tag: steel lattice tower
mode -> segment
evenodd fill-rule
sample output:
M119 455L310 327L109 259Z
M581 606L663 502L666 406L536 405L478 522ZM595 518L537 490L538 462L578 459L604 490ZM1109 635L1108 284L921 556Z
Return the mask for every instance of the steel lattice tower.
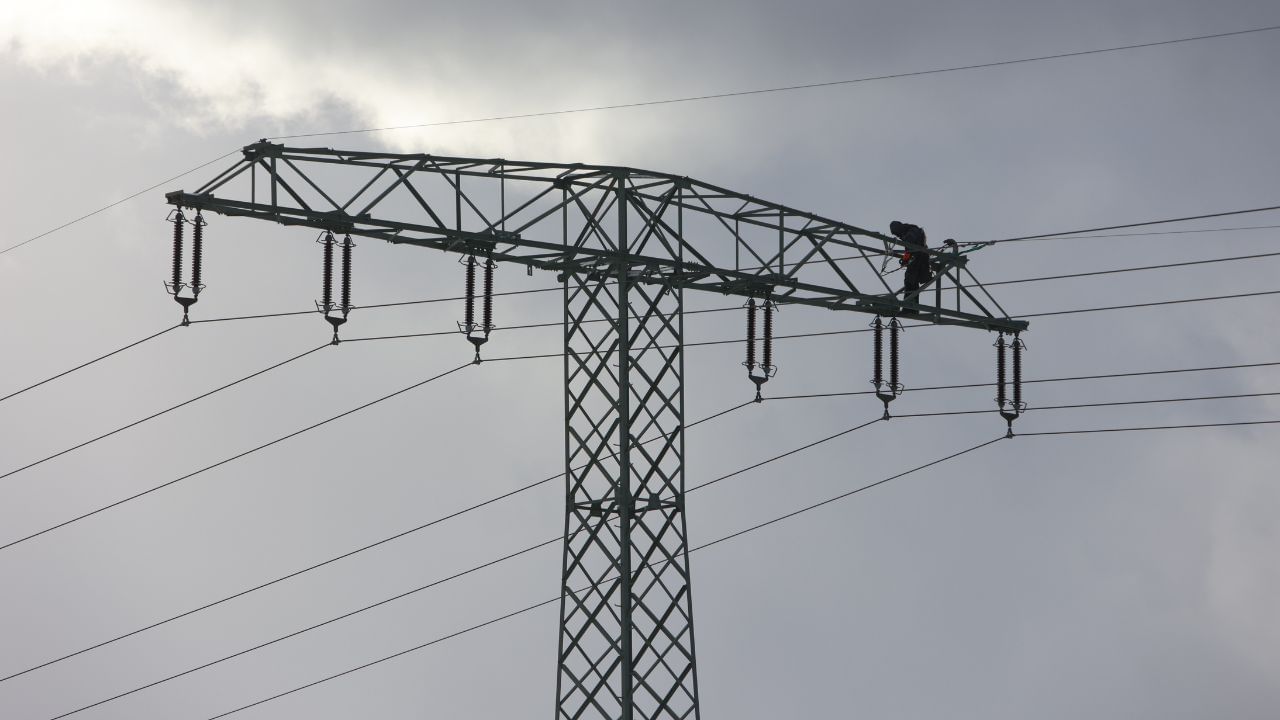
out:
M685 495L683 324L685 289L888 316L910 313L917 321L1017 332L1028 324L1010 318L967 269L968 259L958 251L939 254L936 277L917 297L905 298L887 282L885 260L904 250L921 250L895 238L672 174L617 167L286 147L264 141L245 147L242 159L194 192L171 192L166 199L174 205L470 255L555 272L564 286L566 514L556 700L557 720L667 720L699 717Z

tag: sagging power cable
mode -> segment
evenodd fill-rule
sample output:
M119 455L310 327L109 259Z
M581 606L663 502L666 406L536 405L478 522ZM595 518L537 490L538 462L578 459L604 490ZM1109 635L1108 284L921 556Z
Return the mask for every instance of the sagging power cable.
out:
M1062 238L1089 233L1192 221L1197 220L1266 212L1280 210L1280 205L1209 213L1199 215L1143 221L1059 232L1006 238L991 240L960 243L962 245L986 245L1053 238Z
M1267 420L1244 421L1148 426L1108 428L1079 429L1071 430L1043 431L1020 434L1020 437L1050 436L1105 433L1190 429L1250 426L1280 424L1280 419Z
M87 440L7 472L0 474L1 480L129 429L237 385L325 348L333 343L326 343L295 356L271 365L265 368L137 420L116 428ZM86 366L91 363L160 335L179 326L173 326L163 331L80 366ZM10 397L71 372L79 368L74 368L61 374L14 393Z
M208 718L205 720L217 720L354 673L524 614L560 601L563 595L553 597L397 652L267 697ZM903 477L940 464L986 447L1006 438L1001 436L886 478L853 489L797 510L711 541L690 549L691 553L725 542L807 512L839 501ZM1236 423L1215 423L1192 425L1101 429L1091 432L1119 432L1192 428L1225 427L1249 425L1280 424L1280 420L1267 420ZM1060 434L1091 431L1061 431L1041 433L1023 433L1019 437Z
M191 615L365 551L535 488L562 477L564 473L558 473L428 522L339 555L129 632L1 678L0 683ZM1138 400L1097 402L1039 407L1040 411L1165 403L1251 398L1274 396L1280 393L1269 392ZM1105 379L1139 376L1280 366L1280 362L1201 367L1030 380L1026 382L1057 382ZM845 430L739 471L743 472L865 427L868 423ZM854 391L771 397L770 401L823 398L868 394L874 391ZM998 410L955 411L911 413L900 417L915 418L998 412ZM726 415L749 405L751 401L733 406L690 423L685 428L691 428ZM935 390L983 387L985 383L920 388L919 392ZM724 476L703 485L690 488L690 492L728 477ZM644 441L648 443L665 436L659 435Z
M337 420L445 377L472 365L468 363L417 382L408 386L283 436L277 438L179 477L113 502L41 530L0 545L0 552L33 539L83 520L128 502L168 487L257 452Z
M1021 58L1008 60L830 81L736 91L654 100L546 111L418 123L405 125L325 131L274 136L268 139L279 140L368 133L554 116L693 102L831 87L999 67L1155 47L1280 30L1280 26L1267 26L1229 32L1194 36L1167 40Z
M535 544L468 568L417 587L330 618L250 647L131 689L56 716L49 720L59 720L194 673L346 619L450 582L567 539L565 535L559 535ZM880 419L874 419L868 422L734 471L690 488L686 494L734 477L874 424ZM590 531L584 528L577 531L572 535Z
M1050 383L1138 377L1201 372L1207 372L1280 366L1280 361L1272 362L1238 364L1157 370L1139 371L1032 379L1025 379L1023 383ZM836 392L801 394L767 398L772 401L838 397L873 394L875 391L844 391ZM935 391L989 387L989 382L928 386L914 389L913 393Z
M1115 407L1207 401L1260 398L1280 396L1280 392L1255 392L1217 395L1111 401L1106 401L1040 406L1033 408L1028 412L1055 411L1073 409ZM957 410L937 412L918 412L899 416L916 418L996 413L1000 410L984 409L974 409L972 410ZM773 400L784 398L769 398Z
M206 720L217 720L266 703L405 655L502 621L560 601L563 595L557 596L415 646L380 658L375 660L236 708L211 717ZM851 490L747 528L691 548L690 553L730 541L760 529L767 527L903 477L946 462L994 444L1005 438L999 437L937 459L875 482ZM666 560L654 563L644 562L642 566L660 567Z
M353 305L352 310L378 309L447 302L466 301L467 295L431 298L364 305ZM310 315L314 314L314 310L299 310L224 317L196 320L192 320L191 324L248 320ZM492 293L492 297L523 295L555 292L559 293L563 292L563 287L554 287Z
M231 156L242 152L242 148L237 148L189 169L179 174L156 183L148 187L75 218L20 242L0 250L0 255L4 254L76 224L175 181Z
M972 70L1160 46L1278 30L1280 26L1268 26L1236 31L1137 44L979 64L823 82L659 100L509 115L482 117L408 125L274 136L268 139L279 140L334 135L371 133L405 129L522 119L657 105L662 105L845 85L928 75ZM6 248L0 250L1 255L64 229L159 188L242 151L239 147L180 173Z
M188 405L240 384L301 359L330 345L326 344L310 349L196 396L104 433L7 472L0 474L0 480L4 479L107 438Z
M0 546L0 550L33 538L37 536L97 513L121 503L117 502L66 522L12 542L6 545ZM1115 306L1108 308L1085 309L1070 311L1062 311L1055 313L1041 313L1040 315L1060 314L1117 309L1121 307L1145 307L1182 302L1192 302L1206 299L1206 298L1177 301L1165 301L1157 303L1146 303L1133 306ZM783 337L807 337L853 333L870 331L867 329L858 329L856 330L832 331L817 333L807 333ZM731 340L684 343L688 347L721 344L740 341ZM1213 299L1223 299L1227 297L1241 297L1280 293L1280 291L1269 291L1262 293L1249 293L1232 296L1222 296ZM560 353L532 356L523 356L519 359L532 359L542 357L562 357ZM416 337L424 334L405 336L390 336L386 338L358 338L355 340L389 339L391 337ZM160 488L154 488L139 495L147 493ZM119 502L124 502L133 498L127 498ZM1022 317L1033 317L1036 315L1028 315Z
M1154 231L1123 233L1083 235L1072 235L1068 237L1056 236L1048 236L1037 239L1048 241L1059 239L1099 239L1125 237L1146 237L1191 234L1200 234L1214 232L1234 232L1275 229L1280 229L1280 225L1256 225L1252 226L1243 226Z
M0 683L173 621L329 564L488 505L562 477L562 473L535 482L478 504L362 547L205 605L67 655L1 678ZM428 589L560 541L564 537L555 537L515 552L470 568L411 590L238 652L73 711L59 718L94 707L240 656ZM693 486L685 492L691 493L879 423L883 418L875 418ZM1276 392L1207 396L1089 403L1044 407L1039 410L1053 410L1140 404L1264 397L1280 395ZM915 413L898 416L902 418L929 417L994 412L990 410L961 410ZM693 427L733 412L752 403L742 403L691 423L688 427ZM662 438L663 434L643 442L647 443Z
M31 390L80 370L164 335L182 326L180 323L169 327L96 357L71 368L0 397L0 403Z
M1280 257L1280 252L1272 252L1216 258L1141 266L1055 275L991 282L983 282L982 286L987 287L1089 277L1136 272L1187 267L1209 264L1249 260L1276 257Z
M535 481L408 529L272 579L144 626L0 678L0 683L100 648L247 595L391 542L510 498L563 477L562 472L551 476ZM684 430L712 421L748 406L752 402L745 402L727 408L685 425ZM665 438L668 434L660 434L639 443L646 444ZM582 465L574 470L584 469L588 465Z

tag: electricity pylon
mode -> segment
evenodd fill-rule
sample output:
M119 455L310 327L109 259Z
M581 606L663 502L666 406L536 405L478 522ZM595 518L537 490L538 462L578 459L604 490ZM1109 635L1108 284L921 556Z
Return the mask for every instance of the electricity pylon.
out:
M263 141L244 147L242 158L194 192L169 192L167 202L176 206L430 248L557 273L564 287L566 513L556 707L558 719L603 718L634 720L699 717L684 488L683 291L691 289L744 297L752 302L804 305L1016 333L1028 324L1011 319L968 270L968 258L957 250L933 251L935 278L909 298L888 284L888 260L921 247L891 237L679 176L630 168L289 147Z

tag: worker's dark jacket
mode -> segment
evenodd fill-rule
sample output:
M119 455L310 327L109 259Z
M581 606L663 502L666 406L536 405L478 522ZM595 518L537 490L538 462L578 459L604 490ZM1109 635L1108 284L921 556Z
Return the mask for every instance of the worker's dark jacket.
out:
M929 261L929 254L927 250L911 250L904 258L906 266L904 276L904 292L913 292L932 279L932 274ZM909 244L922 247L926 245L926 238L923 229L916 225L908 223L896 223L897 227L893 229L894 234L902 241Z
M917 288L931 280L932 276L929 260L929 253L925 251L912 251L906 267L904 281L908 285Z

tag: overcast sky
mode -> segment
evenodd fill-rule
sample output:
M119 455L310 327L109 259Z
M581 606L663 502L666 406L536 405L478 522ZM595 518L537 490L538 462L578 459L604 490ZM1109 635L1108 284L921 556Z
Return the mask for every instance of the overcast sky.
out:
M692 555L702 718L1275 718L1280 710L1279 425L1195 430L1016 438ZM4 0L0 7L1 248L18 243L262 137L529 113L906 72L1280 25L1275 2L1171 0L623 3L219 2ZM306 145L629 165L682 174L883 232L894 218L919 223L935 238L982 240L1279 204L1280 32L979 70L693 103L296 140ZM484 364L0 553L0 677L278 577L563 470L562 364L543 360ZM555 536L564 528L560 481L99 650L0 683L0 718L45 720ZM0 482L0 545L206 466L466 361L470 345L453 337L342 344ZM232 157L0 256L4 343L0 396L175 323L181 312L163 291L169 257L164 191L196 188ZM92 719L202 720L556 595L561 556L554 546L80 714ZM195 325L0 403L1 474L324 343L330 330L317 316ZM557 613L550 606L242 712L236 718L549 718L554 706ZM1033 378L1280 361L1274 296L1033 319L1026 365ZM1002 434L997 416L894 419L689 495L688 520L694 546ZM1036 413L1038 405L1280 391L1274 367L1028 386L1023 431L1280 419L1275 397ZM319 256L311 231L211 216L198 318L307 309L318 296ZM974 274L988 281L1277 251L1278 229L1009 243L973 255ZM878 402L860 397L764 402L688 430L687 481L696 484L878 416ZM1280 289L1277 258L992 288L1003 306L1018 314ZM945 327L906 334L900 413L992 408L992 388L912 393L911 387L988 381L994 374L990 333ZM356 251L357 304L457 295L462 272L450 256L364 241ZM779 342L770 395L867 389L871 343L864 333ZM685 393L690 421L750 398L737 345L689 348ZM352 313L349 336L445 330L462 316L458 303ZM499 326L560 320L559 294L498 300ZM560 351L559 330L497 331L486 350L500 356ZM865 327L867 316L786 307L778 333ZM740 316L689 316L687 341L740 337ZM555 277L500 268L498 291L553 287ZM1177 229L1278 225L1272 212L1182 224ZM724 307L727 298L689 294L689 308Z

